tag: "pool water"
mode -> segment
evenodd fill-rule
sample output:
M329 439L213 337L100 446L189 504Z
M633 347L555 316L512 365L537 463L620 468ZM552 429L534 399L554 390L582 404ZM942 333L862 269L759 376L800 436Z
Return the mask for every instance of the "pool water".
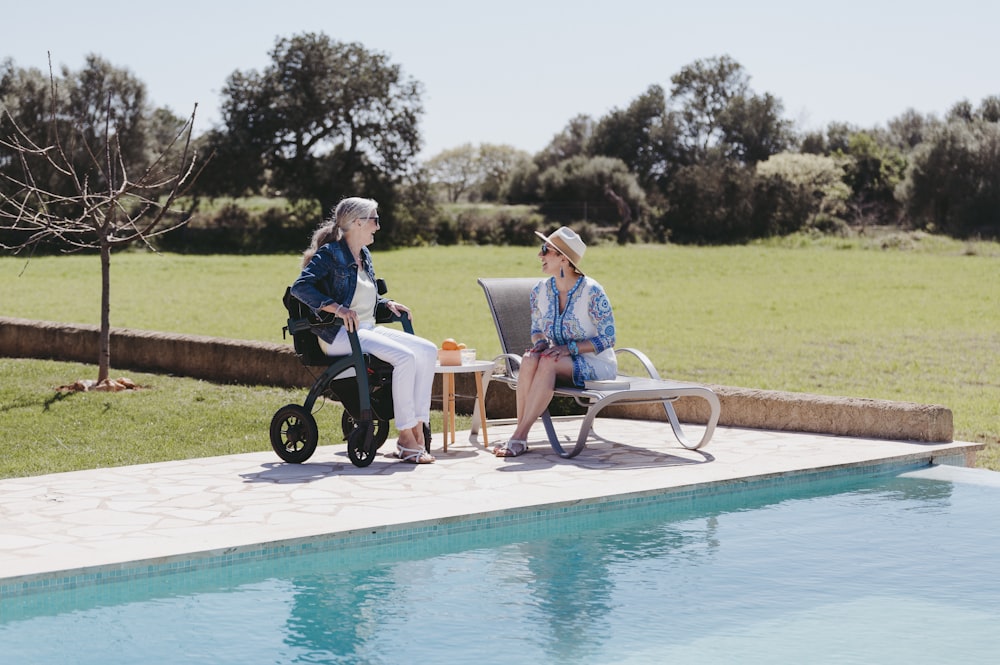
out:
M933 470L846 478L776 489L706 494L689 501L649 501L639 507L540 519L535 522L422 539L403 547L397 544L297 556L141 580L0 599L0 643L5 663L241 663L477 663L887 663L996 662L1000 649L1000 578L994 570L1000 558L1000 486L993 477Z

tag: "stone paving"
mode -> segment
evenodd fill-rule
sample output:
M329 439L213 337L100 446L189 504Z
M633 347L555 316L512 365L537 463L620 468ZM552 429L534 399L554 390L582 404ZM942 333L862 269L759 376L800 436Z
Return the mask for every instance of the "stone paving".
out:
M345 445L321 446L307 464L287 465L271 452L256 453L0 480L0 584L55 578L70 571L95 570L141 560L156 564L256 547L262 544L336 534L372 532L392 526L488 515L523 507L565 504L621 495L651 493L679 487L699 487L809 471L910 460L969 466L981 444L962 443L933 444L719 427L707 448L691 452L678 446L666 423L599 418L587 450L569 461L551 452L540 424L532 433L531 452L517 458L499 459L469 440L469 431L459 431L459 441L442 454L439 433L435 445L436 464L415 466L394 460L390 440L370 466L359 470L348 462ZM575 440L577 421L556 421L556 430L566 441ZM491 423L488 434L492 443L507 437L513 425ZM698 426L688 425L694 441L701 435Z

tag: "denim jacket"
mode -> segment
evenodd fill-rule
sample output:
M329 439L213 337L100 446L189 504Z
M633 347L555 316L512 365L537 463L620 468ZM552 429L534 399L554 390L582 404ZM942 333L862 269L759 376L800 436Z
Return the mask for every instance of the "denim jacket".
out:
M357 289L358 271L351 252L345 240L327 243L318 249L291 287L292 295L312 309L318 316L322 307L334 303L349 306ZM341 325L331 325L312 329L316 334L324 340L332 343ZM364 246L361 250L362 264L372 282L375 283L375 274L370 251ZM378 295L376 310L389 300Z

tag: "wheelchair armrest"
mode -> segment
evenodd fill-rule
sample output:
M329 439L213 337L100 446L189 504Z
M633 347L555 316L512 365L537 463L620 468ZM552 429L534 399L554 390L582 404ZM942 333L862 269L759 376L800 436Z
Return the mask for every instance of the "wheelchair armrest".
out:
M294 336L294 335L301 332L307 331L311 329L311 325L309 320L305 318L288 318L286 327L283 329Z
M406 333L413 334L412 322L408 313L404 312L398 315L393 313L384 303L380 303L376 308L375 319L377 324L394 323L400 323Z

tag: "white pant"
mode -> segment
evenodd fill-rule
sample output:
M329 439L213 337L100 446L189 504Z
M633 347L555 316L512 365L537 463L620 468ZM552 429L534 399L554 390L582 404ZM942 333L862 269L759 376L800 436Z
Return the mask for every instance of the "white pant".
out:
M429 423L431 395L437 357L437 346L428 340L395 328L362 324L358 331L361 350L393 365L392 388L394 417L397 430L403 430L416 426L418 422ZM348 355L352 352L346 327L340 329L332 345L320 340L321 346L327 355Z

